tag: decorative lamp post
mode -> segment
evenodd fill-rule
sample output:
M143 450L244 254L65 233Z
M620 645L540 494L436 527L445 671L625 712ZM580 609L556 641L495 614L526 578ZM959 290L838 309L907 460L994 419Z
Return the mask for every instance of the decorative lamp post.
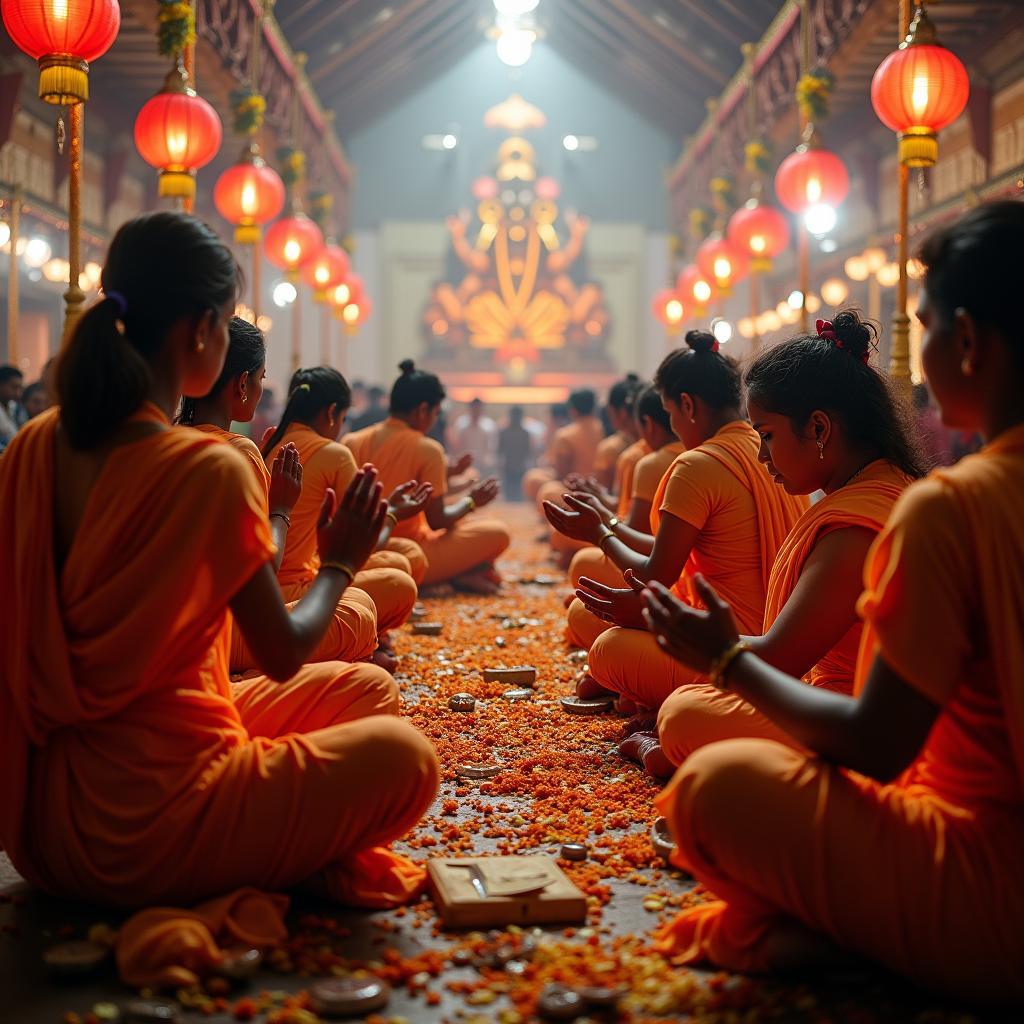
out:
M957 57L938 43L935 27L928 17L923 2L917 4L913 20L907 25L908 4L903 0L900 5L899 46L877 68L872 80L871 97L876 114L883 123L898 134L898 157L899 161L897 247L898 285L893 322L890 373L902 393L909 398L911 384L907 271L909 215L908 199L909 169L934 166L938 155L937 132L957 119L970 98L967 71Z
M116 39L120 25L120 7L117 0L0 0L0 12L8 33L19 48L39 63L38 95L47 103L69 106L68 288L64 294L65 308L63 339L66 343L79 316L85 297L79 282L81 270L81 200L84 124L84 103L88 98L88 66L105 53ZM18 310L16 279L11 285L8 305L10 327L13 323L16 334ZM20 209L21 195L16 193L13 205L15 211ZM14 242L12 238L12 272L16 271Z
M187 201L194 199L196 187L194 173L213 159L220 148L222 129L220 119L213 107L192 88L183 62L179 61L167 76L162 90L145 103L137 116L134 129L136 147L145 161L160 171L158 191L160 196Z

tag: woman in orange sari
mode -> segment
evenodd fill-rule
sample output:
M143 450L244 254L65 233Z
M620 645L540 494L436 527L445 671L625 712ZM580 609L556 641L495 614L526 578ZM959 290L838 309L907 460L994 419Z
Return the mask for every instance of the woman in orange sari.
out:
M1008 201L979 206L926 241L920 255L926 270L918 316L924 327L922 362L946 427L982 432L985 449L907 488L867 556L860 610L865 622L855 696L808 685L766 663L742 644L730 607L704 582L700 587L708 611L694 611L657 586L647 596L650 624L664 649L748 702L792 737L802 750L767 739L732 739L705 746L688 757L658 801L678 844L677 860L720 898L683 913L660 935L660 947L682 962L707 961L742 972L806 969L862 956L927 988L959 998L1004 1002L1024 1000L1024 600L1024 335L1018 301L1020 237L1024 234L1024 204Z
M770 577L762 635L747 638L751 648L766 662L803 678L807 683L850 694L862 628L855 608L862 589L862 567L870 547L906 485L923 474L922 461L911 438L909 422L885 377L869 364L873 330L852 311L842 311L831 321L818 321L819 334L797 337L768 349L756 358L745 377L748 415L761 438L760 457L775 483L793 495L823 492L825 496L805 512L783 543ZM620 745L620 753L642 762L650 774L666 778L697 747L731 736L763 736L791 743L786 733L736 695L724 693L703 680L677 688L660 707L657 733L637 730Z
M303 884L333 898L378 907L406 899L419 888L423 872L377 846L401 836L429 806L437 787L438 765L430 743L399 718L396 684L382 668L337 662L303 665L328 628L338 601L379 535L386 508L373 472L360 473L339 503L332 493L324 503L320 530L321 568L307 595L290 612L284 607L273 570L274 551L262 488L238 451L198 431L170 425L180 395L207 395L222 370L240 273L230 251L204 224L184 214L160 212L126 222L111 243L101 281L105 295L82 315L61 358L57 374L60 405L36 418L18 436L0 464L0 574L5 581L0 618L0 844L29 882L61 896L126 905L190 903L243 886L277 889ZM243 633L266 675L231 688L228 672L229 617Z
M263 444L263 456L269 464L286 444L294 444L303 467L303 491L290 516L289 541L277 575L286 602L300 599L316 577L318 565L317 538L319 511L327 491L343 492L358 469L349 448L338 441L351 399L348 383L340 373L329 366L297 370L291 379L288 399L279 425ZM391 488L384 528L374 551L359 569L352 584L364 599L368 595L376 617L378 647L369 653L339 652L334 657L360 658L370 656L389 671L398 666L388 641L388 632L405 622L417 599L416 577L422 578L427 564L423 553L415 541L392 536L399 521L417 516L430 496L430 486L408 479ZM339 607L337 618L342 626L349 615L353 599Z
M509 530L499 521L470 515L498 497L498 481L492 477L474 485L467 496L450 505L445 502L447 487L447 464L443 446L426 436L437 420L446 392L437 376L416 369L412 360L404 360L400 367L402 372L391 389L389 419L345 436L344 443L351 449L357 461L376 465L386 488L413 479L432 486L432 496L417 514L395 525L394 535L413 540L423 549L427 562L424 585L449 582L458 589L492 595L500 589L500 578L494 564L510 543Z
M568 495L569 512L549 502L544 507L550 523L562 532L595 545L625 574L624 586L615 588L583 576L567 617L571 639L590 649L589 670L576 687L580 696L615 694L622 710L657 707L675 687L694 678L660 651L643 624L641 590L644 581L658 580L693 602L699 602L690 582L697 571L713 577L742 610L743 620L753 634L761 630L770 569L787 534L807 503L774 486L758 459L760 438L740 411L740 374L735 361L721 354L714 338L706 332L689 331L686 348L671 353L660 365L654 382L669 414L672 431L686 447L664 476L652 506L652 536L632 530L620 523L612 528L605 526L598 511L585 500Z

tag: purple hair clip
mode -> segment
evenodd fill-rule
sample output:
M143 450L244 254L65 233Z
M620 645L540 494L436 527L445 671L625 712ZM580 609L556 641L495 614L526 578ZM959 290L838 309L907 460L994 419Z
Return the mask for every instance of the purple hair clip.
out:
M105 291L105 298L115 303L117 307L119 319L123 319L127 312L127 301L123 294L115 290Z

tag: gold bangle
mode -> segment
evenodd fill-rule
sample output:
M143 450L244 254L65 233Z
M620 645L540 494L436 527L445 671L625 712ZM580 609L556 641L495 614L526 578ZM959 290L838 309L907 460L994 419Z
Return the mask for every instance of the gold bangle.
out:
M603 552L603 544L609 539L615 537L615 534L610 530L606 528L599 538L597 545L599 549Z
M345 563L337 560L325 561L320 564L320 571L331 569L342 573L348 577L349 583L353 582L356 572L352 567Z
M398 518L392 511L388 510L385 514L385 520L391 520L393 529L398 523Z
M286 525L290 527L291 521L288 514L281 512L272 512L268 514L270 519L276 518L280 518Z
M471 496L467 496L467 512L473 512L476 508L476 503L474 498L470 495Z
M714 662L709 673L709 680L711 684L720 689L725 690L730 689L725 679L726 674L737 658L741 655L751 651L751 647L747 641L740 639L727 648Z

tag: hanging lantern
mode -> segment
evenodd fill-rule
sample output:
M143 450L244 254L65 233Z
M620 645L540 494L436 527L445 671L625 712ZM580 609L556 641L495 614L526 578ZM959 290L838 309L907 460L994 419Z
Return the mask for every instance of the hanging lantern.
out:
M697 266L704 276L714 284L719 294L726 296L731 294L732 286L745 276L749 268L749 262L744 253L716 231L711 234L699 247L696 254Z
M136 118L134 131L136 147L145 161L160 171L159 196L192 199L195 195L194 172L209 163L219 151L222 135L221 122L214 108L191 88L185 68L179 63L167 76L163 89L144 104Z
M652 312L656 319L670 332L675 332L679 327L684 317L684 307L674 288L664 288L655 293L652 300Z
M88 100L88 65L107 52L117 36L120 25L120 6L117 0L2 0L2 18L8 33L19 48L39 63L38 96L47 102L60 105L70 105Z
M267 232L264 242L264 249L268 260L275 266L286 271L290 279L297 281L300 269L317 256L324 246L322 234L318 226L300 210L292 209L282 218L275 222Z
M279 176L260 156L258 146L254 143L244 150L239 160L220 175L214 189L214 202L220 215L235 227L234 237L238 243L255 244L261 239L262 225L280 215L285 199L284 185Z
M327 303L334 308L337 317L341 320L341 315L345 306L349 303L352 297L351 289L349 285L345 280L327 289L326 298Z
M737 250L749 256L751 269L759 273L768 273L772 267L772 259L784 251L789 243L790 231L788 220L774 206L763 204L756 198L751 198L745 205L735 212L729 222L727 230L728 239Z
M345 282L349 288L349 302L357 304L360 304L365 294L365 290L362 278L356 273L347 273Z
M969 95L968 75L961 61L950 51L938 43L934 25L926 15L923 4L919 4L905 41L876 68L871 85L871 100L877 116L889 128L899 134L899 161L911 167L929 167L936 163L938 152L937 133L955 121L965 108Z
M715 287L707 277L696 264L690 264L683 269L677 277L676 286L676 293L691 310L695 316L701 317L706 313L707 305L715 295Z
M790 212L802 214L817 206L837 207L845 198L849 189L849 178L847 170L841 159L830 151L819 146L813 133L809 140L798 146L796 150L781 163L776 173L775 189L779 202Z
M341 312L341 318L347 334L355 335L361 325L367 321L372 311L372 303L368 296L363 295L358 302L351 302L344 306Z
M306 283L314 289L314 300L322 302L327 301L329 290L343 282L348 274L350 265L347 253L334 243L325 245L318 254L303 267L303 276Z

